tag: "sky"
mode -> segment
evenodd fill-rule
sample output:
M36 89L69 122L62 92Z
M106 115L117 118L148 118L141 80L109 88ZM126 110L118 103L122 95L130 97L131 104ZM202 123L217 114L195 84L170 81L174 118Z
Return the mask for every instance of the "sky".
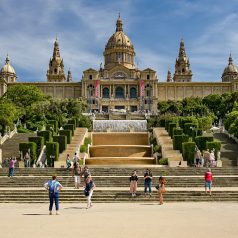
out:
M238 0L119 0L30 0L0 0L0 66L4 65L7 53L18 76L17 82L46 82L46 75L50 57L52 57L54 40L57 36L65 66L66 74L70 66L74 82L81 80L83 71L89 68L99 69L100 63L104 62L103 53L106 44L111 35L115 32L115 25L119 11L123 22L124 32L128 35L134 46L136 54L136 63L139 69L151 68L157 71L158 81L166 81L168 68L173 73L176 58L178 54L180 40L184 38L186 53L190 60L191 68L193 72L193 81L219 82L223 71L228 63L228 57L231 52L235 64L238 64Z

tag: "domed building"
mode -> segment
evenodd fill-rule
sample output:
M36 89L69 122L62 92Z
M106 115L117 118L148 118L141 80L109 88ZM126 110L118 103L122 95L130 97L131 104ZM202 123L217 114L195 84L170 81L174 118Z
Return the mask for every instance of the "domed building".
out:
M238 72L236 67L233 63L232 56L229 57L229 62L222 75L222 81L214 82L192 82L192 71L189 59L186 53L184 40L180 40L179 53L175 63L175 71L172 78L172 72L169 69L166 80L159 81L155 70L148 68L141 70L135 64L136 51L131 39L127 36L123 30L123 23L120 15L116 22L116 27L115 31L109 38L105 45L105 49L103 53L105 63L101 63L99 69L90 68L84 71L81 81L73 80L70 68L66 79L63 59L60 53L59 43L57 39L54 41L53 54L49 62L49 66L47 72L47 81L43 82L26 82L21 84L29 85L33 84L43 91L43 93L57 99L68 98L82 98L86 100L90 111L101 111L108 112L111 110L123 109L130 112L141 111L157 111L157 105L158 101L174 100L181 100L187 97L204 97L210 94L221 94L227 92L231 92L238 91ZM10 58L7 56L5 64L0 72L0 97L6 92L8 87L17 84L15 70L10 64Z
M224 69L222 76L222 82L231 82L235 79L237 79L238 73L237 67L233 64L233 60L231 56L231 54L230 54L228 62L228 66Z
M12 67L10 63L10 59L8 55L7 55L6 59L5 64L2 68L0 72L0 78L2 78L7 83L15 83L16 81L17 76L16 75L14 68Z

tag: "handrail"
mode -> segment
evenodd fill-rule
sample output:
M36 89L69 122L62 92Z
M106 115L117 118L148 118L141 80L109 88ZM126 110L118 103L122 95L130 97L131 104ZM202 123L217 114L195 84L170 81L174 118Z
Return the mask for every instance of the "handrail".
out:
M36 164L37 166L42 165L44 165L46 157L46 146L44 145L38 158Z
M17 132L17 128L15 127L12 131L8 132L3 136L0 135L0 145L1 145L8 139L13 137Z

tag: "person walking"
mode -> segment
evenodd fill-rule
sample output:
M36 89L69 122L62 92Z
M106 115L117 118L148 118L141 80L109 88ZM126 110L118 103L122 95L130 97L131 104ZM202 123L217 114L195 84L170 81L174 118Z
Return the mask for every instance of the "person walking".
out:
M78 155L77 156L77 152L75 152L73 159L73 163L75 166L75 164L80 162L80 159Z
M91 176L91 174L88 167L86 165L83 170L82 174L84 177L84 182L86 183L87 178L90 176Z
M93 181L91 176L88 176L85 182L85 186L84 193L87 198L87 209L92 207L92 203L91 199L92 199L93 192L96 186L95 185Z
M209 169L208 167L207 172L206 171L204 176L205 180L205 192L207 195L207 187L209 190L210 197L212 194L211 190L212 188L213 175L210 168Z
M75 189L79 189L80 183L81 170L81 166L80 168L79 163L75 163L77 164L74 164L74 167L72 173L73 173L72 176L74 176L75 184Z
M166 192L165 187L166 181L164 177L160 176L159 179L158 189L159 197L159 201L160 203L158 204L162 205L163 203L163 194Z
M16 158L10 158L9 165L9 170L8 177L11 177L9 178L13 177L14 173L15 164L16 162Z
M54 175L53 175L51 180L50 180L44 184L44 186L48 191L49 189L49 199L50 203L49 208L49 215L52 215L53 202L54 203L55 201L56 215L59 215L59 191L64 187L56 180L56 176Z
M71 162L69 154L67 154L66 161L66 166L68 170L69 170L69 169L71 166Z
M130 192L132 196L133 197L135 197L136 196L137 186L138 179L137 172L138 171L134 170L130 178Z
M151 192L152 182L152 174L150 170L148 169L147 168L144 174L144 193L146 197L147 193L147 189L148 187L150 197L152 196L151 194L152 190Z

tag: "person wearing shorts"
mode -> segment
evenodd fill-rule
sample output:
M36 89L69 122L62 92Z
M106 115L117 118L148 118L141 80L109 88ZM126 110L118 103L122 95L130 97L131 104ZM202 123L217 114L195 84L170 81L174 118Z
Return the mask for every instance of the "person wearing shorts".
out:
M205 192L207 195L207 189L209 189L209 193L211 197L212 193L211 191L212 187L212 184L213 176L210 168L209 167L206 173L205 171L205 177L204 175L205 181Z

